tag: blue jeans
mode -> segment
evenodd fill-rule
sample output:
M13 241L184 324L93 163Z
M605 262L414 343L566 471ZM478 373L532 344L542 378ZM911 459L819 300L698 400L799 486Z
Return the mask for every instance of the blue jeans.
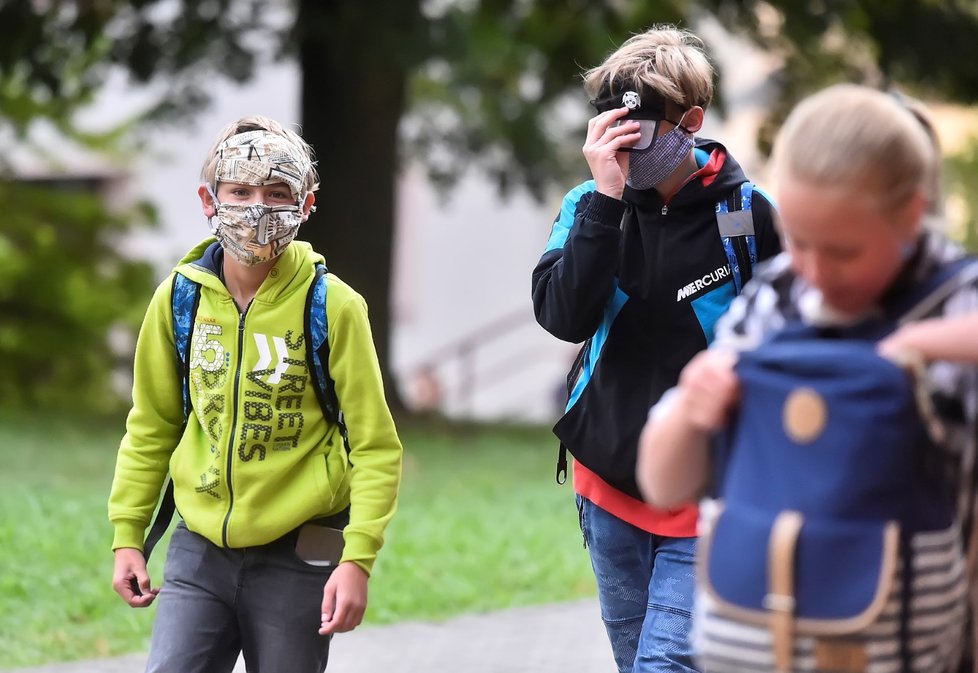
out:
M689 640L692 623L693 596L695 584L695 538L671 538L648 533L612 515L581 496L577 496L581 527L588 547L597 585L602 618L608 634L619 673L687 673L696 671Z
M170 542L151 640L146 673L230 673L242 652L249 673L322 673L327 663L330 637L319 635L323 589L333 567L312 566L299 559L295 552L296 535L291 534L267 545L237 549L222 548L190 530L180 520Z

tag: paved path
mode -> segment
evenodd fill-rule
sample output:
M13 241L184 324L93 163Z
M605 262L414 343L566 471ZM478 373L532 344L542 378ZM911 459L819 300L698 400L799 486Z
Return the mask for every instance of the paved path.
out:
M596 599L568 603L513 609L478 615L469 615L441 622L410 622L387 626L366 627L347 634L341 634L334 639L327 673L381 673L388 670L403 673L611 673L615 668L601 622ZM142 673L146 658L144 654L110 659L14 670L7 673ZM234 673L245 673L243 663L239 661Z

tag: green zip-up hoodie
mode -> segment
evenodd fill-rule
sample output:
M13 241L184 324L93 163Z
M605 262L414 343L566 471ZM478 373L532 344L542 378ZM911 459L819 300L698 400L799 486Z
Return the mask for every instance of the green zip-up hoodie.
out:
M193 249L174 270L202 285L190 348L190 391L193 409L184 428L182 392L174 341L171 304L172 275L157 288L144 320L136 347L132 407L119 451L109 504L109 518L115 528L113 548L130 547L140 549L168 470L172 476L176 506L188 528L220 546L236 548L269 543L311 519L351 509L342 561L354 561L369 574L395 507L403 453L387 404L363 298L334 275L327 275L327 325L330 350L329 367L349 432L350 453L348 457L338 426L324 419L307 367L304 339L305 299L320 257L306 242L292 242L281 255L246 310L241 313L217 273L214 259L222 253L212 238Z

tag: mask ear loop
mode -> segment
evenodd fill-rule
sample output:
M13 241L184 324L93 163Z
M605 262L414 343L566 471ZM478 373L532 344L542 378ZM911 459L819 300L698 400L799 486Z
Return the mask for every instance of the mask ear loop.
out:
M214 204L214 212L216 213L220 205L221 205L214 188L208 183L205 186L208 192L211 196ZM212 235L217 235L217 227L213 222L213 216L208 216L207 223Z
M679 121L674 124L675 126L688 135L693 136L692 132L687 128L682 125L682 123L685 118L686 114L688 114L688 110L682 113L682 115Z

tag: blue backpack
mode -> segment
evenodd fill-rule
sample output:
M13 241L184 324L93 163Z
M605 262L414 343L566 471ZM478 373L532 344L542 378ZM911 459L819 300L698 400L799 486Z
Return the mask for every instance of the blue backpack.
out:
M304 325L307 365L324 418L339 427L346 451L350 452L347 428L336 392L335 385L328 368L329 356L328 329L326 311L327 277L328 270L324 264L317 264L314 277L306 296ZM174 339L181 381L185 424L192 410L192 399L189 386L190 347L201 290L200 284L177 272L173 277L171 293ZM148 560L153 549L168 528L175 509L172 479L165 488L156 517L144 544L144 557Z
M696 645L706 671L928 671L931 660L949 661L961 641L965 586L958 529L954 519L954 487L936 445L942 428L934 419L929 397L904 369L876 354L876 342L904 321L930 313L978 267L969 258L943 268L883 318L830 333L798 324L790 325L738 359L736 369L741 385L741 401L727 435L719 443L715 457L717 501L704 507L705 530L699 546Z

